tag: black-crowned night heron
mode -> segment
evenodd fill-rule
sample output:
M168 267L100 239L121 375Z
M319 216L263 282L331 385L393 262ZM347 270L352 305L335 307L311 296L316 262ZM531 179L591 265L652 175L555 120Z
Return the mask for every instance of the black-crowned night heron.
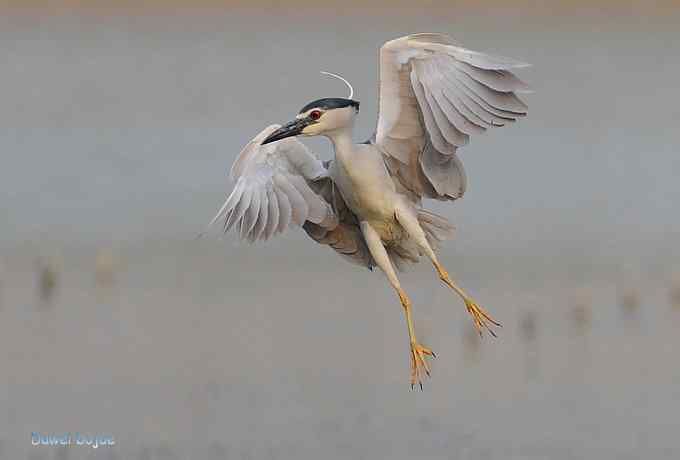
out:
M385 43L380 50L380 92L377 131L369 142L357 144L352 141L352 128L360 107L350 84L339 76L350 88L350 97L320 99L305 105L291 123L268 126L243 149L230 171L237 184L211 223L224 218L224 231L237 226L242 238L250 241L265 240L292 225L301 227L317 242L328 245L350 261L371 269L377 265L385 274L398 295L405 312L410 341L411 385L421 384L422 371L429 375L427 357L434 356L433 351L417 342L411 315L411 302L399 282L395 270L425 255L434 265L441 280L462 298L479 332L485 327L493 336L492 326L501 326L453 281L434 253L439 242L452 236L453 227L446 219L423 208L423 198L452 201L461 197L466 189L466 175L455 151L467 143L470 135L483 133L486 129L508 124L527 114L527 107L515 94L529 89L510 71L528 64L461 48L447 35L426 33L407 36ZM322 162L293 136L326 136L333 144L335 155L331 161Z

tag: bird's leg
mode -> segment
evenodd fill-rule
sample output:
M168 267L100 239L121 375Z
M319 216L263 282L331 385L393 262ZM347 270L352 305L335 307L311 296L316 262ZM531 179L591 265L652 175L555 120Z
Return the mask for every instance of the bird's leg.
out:
M430 375L430 368L425 356L430 356L435 357L434 352L428 348L421 345L416 339L413 323L411 316L411 302L407 295L400 287L396 289L405 312L410 342L411 378L411 389L418 383L422 391L422 382L420 372L421 368L429 378Z
M401 287L386 250L377 232L366 222L361 222L360 226L370 252L377 264L386 275L390 283L397 293L405 313L409 337L410 345L411 379L411 388L418 384L422 390L422 371L430 377L430 368L426 358L429 356L433 357L436 355L428 348L423 346L417 341L415 333L411 314L412 306L410 299Z
M451 278L448 273L439 262L434 252L428 242L425 234L414 212L408 208L397 208L396 217L400 224L403 226L419 247L428 257L432 262L441 280L462 298L470 315L472 316L476 327L480 336L485 328L492 336L497 337L491 326L501 327L501 324L496 321L464 291Z
M501 327L501 324L494 320L485 309L480 306L455 283L450 277L448 273L435 257L432 261L442 281L459 295L463 300L469 313L473 319L478 332L481 336L484 327L494 338L496 334L491 326Z

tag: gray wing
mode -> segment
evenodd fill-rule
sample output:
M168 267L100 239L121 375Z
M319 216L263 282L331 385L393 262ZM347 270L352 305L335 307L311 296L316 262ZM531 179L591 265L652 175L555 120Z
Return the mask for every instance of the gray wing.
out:
M241 238L250 242L266 240L292 226L304 228L311 237L320 243L327 244L344 256L355 262L370 268L372 264L366 245L356 223L356 219L342 202L334 202L330 192L334 187L325 165L303 144L293 137L261 146L262 141L281 125L270 125L246 145L232 166L230 176L236 183L232 191L209 225L210 226L223 219L225 233L233 228L237 229Z
M463 195L467 185L464 169L456 154L457 148L468 143L470 135L484 133L488 128L502 126L526 115L527 107L514 93L530 91L527 86L509 70L529 65L517 61L476 52L457 46L449 36L441 34L414 34L388 42L380 49L380 85L379 116L375 142L382 152L387 166L398 187L417 201L424 197L446 200L453 200Z

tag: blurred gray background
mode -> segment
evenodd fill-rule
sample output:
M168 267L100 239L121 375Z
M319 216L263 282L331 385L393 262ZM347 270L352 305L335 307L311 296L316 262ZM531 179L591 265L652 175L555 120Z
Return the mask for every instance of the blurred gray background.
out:
M304 1L272 9L213 7L203 10L51 10L8 8L0 18L0 369L0 459L379 459L436 458L477 459L679 458L680 369L677 364L680 318L680 181L679 132L680 12L625 9L531 8L438 7L417 9L305 8ZM319 75L319 69L340 73L353 82L362 106L357 141L371 136L377 115L377 50L387 39L422 31L445 31L469 48L514 57L534 64L520 73L536 90L528 98L530 116L513 126L474 139L461 153L471 183L463 200L430 206L457 224L457 238L443 246L442 259L454 276L504 324L498 339L477 340L462 303L440 284L429 265L422 263L401 277L414 302L414 317L420 338L438 354L424 392L409 390L408 342L402 310L382 275L353 267L296 231L251 248L230 235L194 240L231 189L226 172L243 145L267 124L289 120L309 100L346 94L342 84ZM115 436L115 449L31 447L30 433L59 434L68 431ZM323 159L332 155L326 140L308 142Z

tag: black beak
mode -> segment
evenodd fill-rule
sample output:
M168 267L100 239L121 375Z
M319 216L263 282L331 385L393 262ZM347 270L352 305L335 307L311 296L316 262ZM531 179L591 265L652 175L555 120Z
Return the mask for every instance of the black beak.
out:
M263 145L286 138L292 136L296 136L300 134L304 128L310 124L310 120L306 118L294 120L286 124L268 136L265 140L260 143Z

